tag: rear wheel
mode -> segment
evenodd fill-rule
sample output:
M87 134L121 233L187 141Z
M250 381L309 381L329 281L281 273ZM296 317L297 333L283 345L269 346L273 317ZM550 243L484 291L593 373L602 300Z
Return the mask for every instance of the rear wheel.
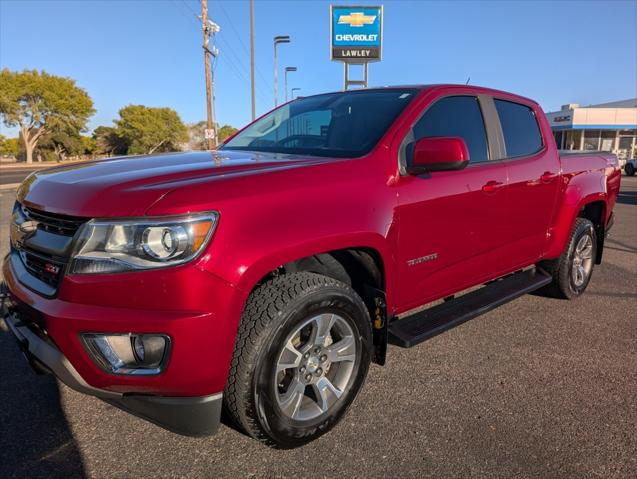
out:
M587 287L591 278L596 256L597 242L594 225L586 218L577 218L575 223L565 252L558 259L542 262L539 266L546 270L553 277L553 281L542 290L549 295L566 299L573 299L581 295Z
M224 403L231 416L248 434L273 446L287 448L301 446L330 430L343 415L362 386L370 363L371 339L371 321L363 301L348 285L328 277L312 273L301 272L281 276L264 283L251 294L244 312L238 334L230 374L224 395Z

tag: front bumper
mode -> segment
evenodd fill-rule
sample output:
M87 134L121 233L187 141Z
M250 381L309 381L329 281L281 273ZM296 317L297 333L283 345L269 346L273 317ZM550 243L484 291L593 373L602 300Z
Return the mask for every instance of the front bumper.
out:
M0 315L14 336L24 356L35 371L39 373L51 373L68 386L76 391L97 397L128 412L152 422L164 428L183 435L198 436L214 434L219 427L222 407L222 393L197 397L172 397L150 396L120 393L97 388L88 384L68 360L43 333L39 333L36 325L23 322L11 307L8 295L3 284L0 290Z
M233 285L194 265L156 272L109 275L66 276L56 297L45 297L32 290L20 279L18 259L9 254L4 261L2 271L6 285L0 315L16 338L26 358L36 371L52 373L70 387L80 392L92 395L177 433L188 435L207 435L216 432L220 421L222 394L228 374L243 297ZM171 337L171 350L166 369L157 375L115 375L101 369L89 355L81 340L82 333L162 333Z

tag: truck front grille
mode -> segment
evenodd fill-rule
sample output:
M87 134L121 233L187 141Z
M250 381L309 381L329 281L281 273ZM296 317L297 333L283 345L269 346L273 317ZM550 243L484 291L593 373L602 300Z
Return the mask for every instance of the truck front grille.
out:
M50 297L52 289L56 292L61 281L70 258L71 242L70 238L74 237L78 230L86 220L81 218L39 211L16 203L14 211L14 222L18 231L16 241L12 241L12 250L18 253L21 261L28 274L45 285L37 287L38 282L31 282L31 287ZM64 237L66 242L70 246L63 250L59 249L59 242L55 237ZM29 239L39 231L47 233L37 237L46 239L37 241ZM21 225L28 225L31 230L24 233Z
M22 206L22 210L25 216L30 220L38 223L38 228L45 230L45 231L66 236L74 236L76 232L85 220L68 216L42 212Z
M49 258L27 251L21 251L20 254L22 261L29 273L44 282L56 288L59 284L64 269L65 263L56 261L51 258Z

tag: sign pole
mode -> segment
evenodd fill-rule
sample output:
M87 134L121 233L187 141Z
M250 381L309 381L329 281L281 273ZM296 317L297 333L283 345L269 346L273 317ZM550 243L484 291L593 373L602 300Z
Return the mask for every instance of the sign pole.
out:
M349 82L348 75L348 64L347 62L343 62L344 70L344 89L345 91L348 90L348 80Z

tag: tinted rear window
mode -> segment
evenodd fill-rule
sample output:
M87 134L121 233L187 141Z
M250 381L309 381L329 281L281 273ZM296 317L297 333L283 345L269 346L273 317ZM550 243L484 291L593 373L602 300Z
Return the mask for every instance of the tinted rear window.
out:
M540 131L536 117L532 109L525 105L503 100L496 100L495 104L499 117L503 133L507 157L517 157L530 155L539 151L543 145Z

